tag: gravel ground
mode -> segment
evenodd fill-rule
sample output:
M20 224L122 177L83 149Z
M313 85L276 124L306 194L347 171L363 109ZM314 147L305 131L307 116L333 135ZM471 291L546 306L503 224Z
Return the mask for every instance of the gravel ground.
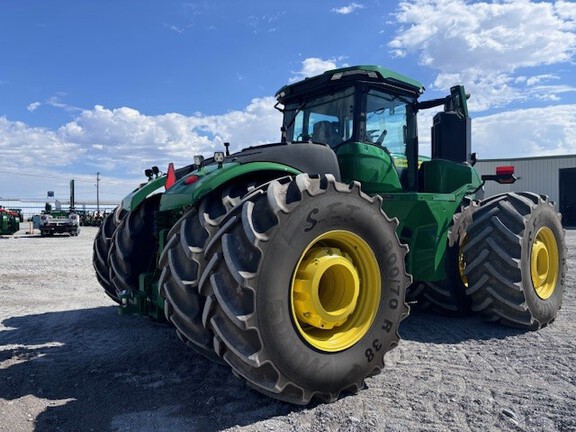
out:
M385 372L367 380L367 388L357 395L346 397L330 405L298 407L271 400L249 389L226 368L203 359L180 342L171 327L137 317L119 315L113 302L106 296L96 280L91 263L92 243L98 229L84 226L78 238L64 236L49 238L27 236L22 230L16 236L0 238L0 432L31 431L475 431L576 431L576 294L575 289L576 231L568 231L569 267L564 304L556 322L537 332L523 332L485 323L474 317L455 319L414 312L401 324L402 343L387 355Z

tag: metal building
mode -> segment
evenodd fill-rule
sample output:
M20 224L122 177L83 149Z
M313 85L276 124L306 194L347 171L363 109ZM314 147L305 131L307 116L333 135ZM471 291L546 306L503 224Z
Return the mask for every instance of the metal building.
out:
M556 203L556 209L562 213L562 223L566 226L576 226L576 155L566 155L564 156L551 156L520 158L494 159L479 160L475 166L480 174L495 174L497 166L515 166L515 175L520 179L513 184L503 185L491 181L485 184L485 197L503 192L512 191L531 191L547 195Z

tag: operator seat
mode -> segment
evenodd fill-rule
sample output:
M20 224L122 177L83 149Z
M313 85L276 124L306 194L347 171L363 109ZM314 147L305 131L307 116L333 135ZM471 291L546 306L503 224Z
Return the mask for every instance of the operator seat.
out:
M315 142L323 143L327 144L331 147L337 144L339 140L338 135L334 129L333 124L329 121L319 121L313 125L313 129L312 140Z

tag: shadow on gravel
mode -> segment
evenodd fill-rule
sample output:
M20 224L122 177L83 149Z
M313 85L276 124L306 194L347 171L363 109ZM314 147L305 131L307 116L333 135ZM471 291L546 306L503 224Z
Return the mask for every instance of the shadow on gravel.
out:
M2 323L7 329L0 332L0 398L10 401L30 395L47 400L48 408L36 418L36 431L100 431L123 430L154 431L176 430L215 431L236 425L243 426L304 409L273 400L247 388L242 381L235 378L228 367L216 364L196 354L178 339L172 327L136 317L118 315L115 306L90 309L47 313L6 319ZM433 343L454 344L467 340L502 338L522 334L521 331L487 323L476 317L454 318L413 310L400 326L401 339Z
M176 336L173 328L137 317L119 316L114 306L82 310L56 312L5 319L2 323L7 328L0 333L0 397L10 401L29 395L48 400L48 408L37 417L35 425L37 431L88 431L129 430L148 431L181 430L215 431L236 425L247 425L276 416L283 416L301 408L272 400L249 389L230 372L229 368L206 360L185 346Z
M412 307L409 316L400 324L400 335L402 339L426 343L453 344L469 340L478 340L501 339L526 333L526 331L484 321L478 316L473 315L465 317L449 317L430 312L420 310L416 308Z

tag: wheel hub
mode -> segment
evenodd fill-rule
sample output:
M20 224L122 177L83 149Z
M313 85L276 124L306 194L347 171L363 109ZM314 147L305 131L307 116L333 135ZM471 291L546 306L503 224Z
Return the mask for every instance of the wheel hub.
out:
M309 345L318 350L326 352L337 352L351 347L364 337L372 325L378 311L382 287L380 267L372 249L364 239L350 231L334 230L326 232L315 239L303 250L293 273L291 287L291 311L294 325L299 334Z
M358 299L360 282L358 273L349 255L336 248L318 247L310 251L299 267L294 283L294 306L297 317L302 322L321 329L330 329L342 325L354 310Z
M542 227L537 233L533 244L531 250L530 267L532 283L537 294L541 299L548 299L553 293L557 283L559 263L558 247L553 232L547 227Z

